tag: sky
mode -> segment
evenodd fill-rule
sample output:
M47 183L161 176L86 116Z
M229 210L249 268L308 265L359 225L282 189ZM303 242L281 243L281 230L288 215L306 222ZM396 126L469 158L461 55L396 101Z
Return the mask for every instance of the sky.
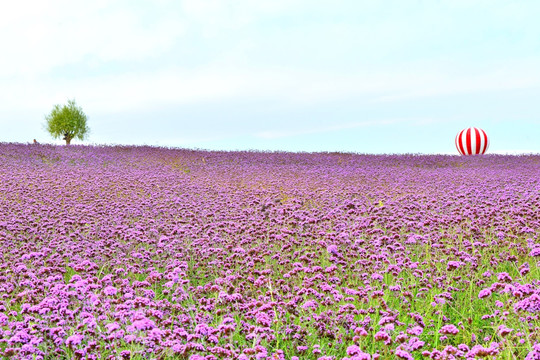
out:
M44 131L44 119L53 106L74 98L87 115L91 131L87 141L73 140L72 144L127 144L215 150L338 151L361 153L403 153L458 154L453 140L461 129L473 126L484 129L490 140L489 153L540 153L540 1L470 0L327 0L148 0L90 1L68 0L0 0L0 142L37 142L63 144Z

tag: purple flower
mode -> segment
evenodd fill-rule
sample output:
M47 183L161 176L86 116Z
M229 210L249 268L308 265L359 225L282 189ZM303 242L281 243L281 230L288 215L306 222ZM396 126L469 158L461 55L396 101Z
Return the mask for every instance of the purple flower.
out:
M503 273L499 273L497 277L498 277L498 281L503 282L510 283L512 281L512 277L507 273L505 272L501 272Z
M487 348L480 345L476 345L465 355L468 357L481 357L494 356L498 354L499 354L499 347L497 343L493 343Z
M336 245L332 244L327 247L327 251L331 254L335 256L339 256L339 254L338 247Z
M536 257L540 256L540 246L536 246L538 247L533 248L529 254L529 256Z
M398 349L395 352L396 357L402 359L410 360L414 360L414 357L408 352L404 350Z
M382 281L384 278L381 274L377 273L373 273L371 277L374 280Z
M138 338L134 335L130 335L132 334L124 336L124 340L126 343L130 343L135 341Z
M355 345L350 345L346 350L347 354L350 356L352 356L360 354L362 352L360 347L359 347Z
M118 329L120 329L120 325L114 322L112 323L106 324L105 327L109 333Z
M508 328L503 324L499 326L498 331L499 335L503 337L504 337L511 333L515 329Z
M227 316L223 318L222 323L225 324L234 324L235 322L234 318L230 317L231 316Z
M307 300L301 307L305 310L312 309L316 309L318 307L317 303L313 300Z
M34 354L38 353L39 350L31 344L25 344L21 347L21 351L26 354Z
M532 349L527 355L525 358L525 360L540 360L540 343L536 344L535 344Z
M423 328L419 326L414 326L414 327L407 329L407 333L411 335L415 335L418 336L422 334L423 330Z
M385 331L383 330L381 330L377 332L374 337L376 341L383 341L386 343L391 343L391 338L389 334Z
M450 325L446 325L442 327L439 331L440 334L453 335L455 335L460 332L459 331L455 325L451 324Z
M524 263L520 266L519 271L520 275L523 276L529 273L530 271L530 267L528 263Z
M7 316L3 313L0 312L0 325L4 325L3 326L7 325L8 321L8 316Z
M490 296L492 292L491 289L487 288L489 289L484 289L480 291L478 297L481 299L485 298Z
M354 333L359 336L367 336L368 334L368 332L362 327L357 327L354 329Z
M516 312L521 310L526 311L532 313L540 312L540 295L536 294L533 294L533 295L518 302L514 305L514 309Z
M412 337L406 345L406 347L409 351L413 351L417 350L421 348L425 345L425 342L416 337Z
M372 358L370 354L360 351L359 353L351 357L349 360L371 360ZM348 359L346 358L345 358L343 359Z
M21 343L23 344L27 343L31 340L31 336L28 334L26 330L20 330L16 332L8 341L9 344L17 343Z
M205 360L205 357L204 357L200 355L194 354L195 355L191 355L189 358L189 360Z
M66 340L66 346L70 347L74 347L75 345L79 345L82 341L84 337L83 335L76 334L69 336Z
M144 319L133 321L132 325L133 325L136 330L148 330L153 328L156 326L154 321L144 318L146 319Z
M447 264L447 270L451 271L452 270L458 269L463 263L459 261L449 261Z
M110 295L108 296L115 295L117 293L117 289L115 287L111 286L108 286L103 289L103 293L106 295Z
M272 319L267 313L263 312L258 312L256 315L256 322L264 326L270 327L272 323Z
M0 143L0 190L3 202L0 223L0 241L4 244L0 272L0 358L34 359L68 357L96 360L112 350L120 360L160 356L212 360L231 358L246 360L280 360L285 356L277 347L289 350L287 357L360 360L378 358L408 359L426 354L433 359L497 358L511 341L516 345L511 351L516 358L537 358L534 322L540 314L540 289L536 275L540 253L537 212L530 204L538 201L538 157L485 156L481 157L385 155L222 152L144 147L124 147L24 145ZM477 322L459 324L446 317L442 309L470 291L478 297L481 322L496 329L482 332ZM329 337L337 347L314 347L318 339ZM441 317L442 324L434 328L433 317ZM506 270L508 264L516 264L514 271ZM487 345L496 338L500 345ZM374 355L361 352L372 348Z

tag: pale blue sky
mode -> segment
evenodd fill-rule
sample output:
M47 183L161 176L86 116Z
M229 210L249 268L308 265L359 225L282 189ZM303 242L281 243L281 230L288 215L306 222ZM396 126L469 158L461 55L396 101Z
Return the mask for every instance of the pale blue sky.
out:
M346 151L365 153L455 153L454 138L459 129L475 125L489 133L491 153L540 152L540 1L409 0L381 1L233 0L75 1L71 0L37 1L24 0L3 4L0 20L0 141L15 142L54 142L42 127L46 112L73 97L88 115L91 134L87 144L140 144L224 150Z

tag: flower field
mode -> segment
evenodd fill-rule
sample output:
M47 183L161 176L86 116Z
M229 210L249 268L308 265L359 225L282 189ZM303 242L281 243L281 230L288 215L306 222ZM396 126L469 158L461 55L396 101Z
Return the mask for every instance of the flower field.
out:
M109 147L0 144L0 358L27 359L353 359L540 359L540 156L396 156L320 153L212 152L144 147Z

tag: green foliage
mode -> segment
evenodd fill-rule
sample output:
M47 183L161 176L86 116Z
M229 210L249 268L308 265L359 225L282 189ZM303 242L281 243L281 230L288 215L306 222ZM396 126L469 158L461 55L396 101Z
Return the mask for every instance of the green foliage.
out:
M82 110L82 108L76 105L75 100L68 100L68 104L63 106L57 105L54 106L50 114L45 117L46 121L45 128L50 133L53 138L57 139L61 138L66 141L68 145L74 137L83 140L86 138L89 132L89 128L87 124L87 117Z

